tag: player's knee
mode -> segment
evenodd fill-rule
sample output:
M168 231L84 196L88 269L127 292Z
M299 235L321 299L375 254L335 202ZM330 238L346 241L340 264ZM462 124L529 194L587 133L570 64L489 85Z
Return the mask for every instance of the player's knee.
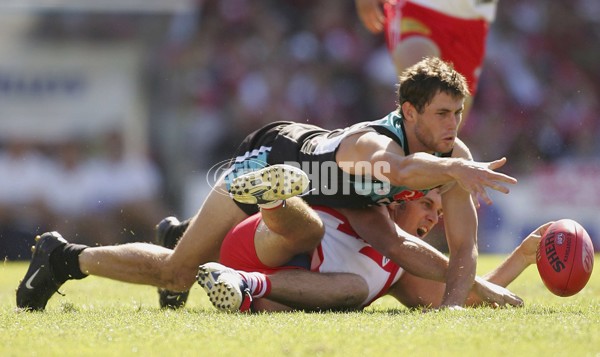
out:
M323 222L319 219L311 222L311 224L307 227L306 234L308 237L307 241L311 244L310 249L316 248L320 243L325 233L325 228Z
M418 309L435 308L439 307L440 304L435 304L430 301L426 301L426 300L418 296L406 296L403 300L399 301L407 308L412 309Z
M368 286L365 280L361 277L357 275L348 274L347 279L352 280L345 284L343 289L340 289L340 296L339 300L344 308L355 309L360 308L367 299L369 291L368 290Z
M197 267L193 269L189 267L179 266L171 266L163 271L162 278L162 288L174 291L186 291L190 289L196 281L196 276L198 271Z
M354 290L354 291L349 292L344 296L343 303L343 307L349 309L357 309L361 308L364 302L367 298L368 294L365 293L361 291Z
M419 36L414 36L403 40L399 43L391 54L393 60L397 68L400 72L420 61L425 57L440 57L441 53L439 48L436 43L427 37Z

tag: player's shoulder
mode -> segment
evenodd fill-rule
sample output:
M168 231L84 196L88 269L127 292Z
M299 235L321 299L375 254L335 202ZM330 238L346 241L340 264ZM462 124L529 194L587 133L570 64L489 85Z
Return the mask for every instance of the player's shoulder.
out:
M344 148L356 152L364 151L364 152L387 151L396 153L397 152L403 152L399 144L389 137L369 129L362 131L353 133L344 138L340 146L340 150Z
M468 147L462 140L457 137L455 140L455 144L452 153L451 157L459 158L472 159L471 151Z

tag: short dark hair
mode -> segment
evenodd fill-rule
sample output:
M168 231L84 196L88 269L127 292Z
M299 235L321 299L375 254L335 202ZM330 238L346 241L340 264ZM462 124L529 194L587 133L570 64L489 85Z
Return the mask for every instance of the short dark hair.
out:
M424 59L403 71L399 77L399 82L397 89L398 110L400 111L401 107L404 102L410 102L420 114L426 105L430 103L434 96L439 92L443 92L455 97L465 98L470 95L467 83L465 77L456 71L451 63L446 62L436 57L425 57Z

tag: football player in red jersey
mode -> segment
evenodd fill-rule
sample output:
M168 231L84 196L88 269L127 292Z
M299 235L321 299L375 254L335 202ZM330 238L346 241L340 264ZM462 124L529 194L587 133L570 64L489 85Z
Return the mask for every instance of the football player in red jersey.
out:
M441 253L421 247L416 237L423 238L437 223L442 213L440 192L436 188L421 198L388 206L390 217L398 226L399 245L414 252L404 254L406 264L399 266L379 253L357 235L344 217L333 209L314 206L314 211L292 198L288 200L293 209L279 209L278 218L293 222L304 228L302 235L286 236L287 231L274 224L273 212L265 210L243 222L228 234L223 243L220 260L222 264L210 263L201 266L198 279L215 306L222 311L248 310L257 311L352 309L363 308L382 295L389 294L408 307L440 307L446 285L439 275L431 274L432 263L444 258ZM551 222L539 227L528 236L523 241L500 266L481 279L475 280L478 285L485 281L506 287L527 267L535 262L536 250L540 239ZM476 285L466 301L469 306L484 304L489 300ZM294 252L306 252L305 248L290 250L291 246L308 247L315 244L319 245L304 257L306 265L302 266L302 255L297 255L284 266L275 266L277 261L287 261ZM505 295L505 304L519 306L521 301L514 296ZM314 239L318 234L310 231L319 227L319 219L324 227L323 240ZM495 297L491 305L496 306L499 300ZM416 264L415 259L421 259L423 264ZM497 287L497 293L507 293ZM301 243L302 239L312 243Z

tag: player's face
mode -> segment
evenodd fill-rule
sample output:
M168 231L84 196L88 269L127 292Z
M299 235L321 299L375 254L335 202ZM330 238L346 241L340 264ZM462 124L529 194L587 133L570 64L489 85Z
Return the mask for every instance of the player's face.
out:
M421 198L416 200L408 201L403 205L399 205L394 207L390 207L392 217L396 224L405 231L418 237L424 238L438 222L442 214L442 201L441 196L438 190L430 190L428 194Z
M416 140L412 144L411 151L439 152L444 153L451 151L454 145L459 124L462 118L462 114L464 107L464 98L455 98L443 92L439 92L427 106L425 106L422 113L415 112L414 120L412 123L414 136Z

